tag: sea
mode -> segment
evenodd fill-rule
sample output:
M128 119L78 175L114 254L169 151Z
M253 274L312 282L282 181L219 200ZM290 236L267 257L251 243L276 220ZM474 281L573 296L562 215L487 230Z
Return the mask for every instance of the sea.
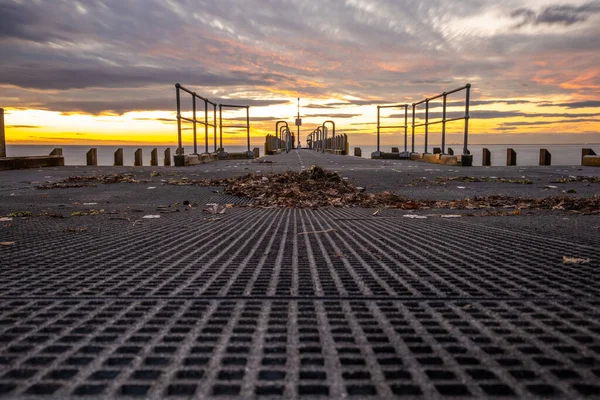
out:
M511 148L517 152L517 165L526 166L538 165L539 159L539 150L544 147L551 153L552 165L581 165L581 148L591 148L600 155L600 143L593 144L557 144L553 145L541 144L517 144L513 145L501 144L475 144L468 146L473 158L473 165L482 165L482 148L490 149L492 166L501 166L506 165L506 154L507 148ZM87 152L92 146L72 145L53 146L49 145L7 145L7 156L25 156L48 155L56 147L62 147L66 165L85 165ZM176 146L93 146L97 149L98 159L98 165L105 166L113 165L116 148L124 148L124 165L134 165L134 153L138 148L142 148L144 165L149 165L151 151L156 147L159 152L159 164L162 165L165 148L171 148L171 154L175 154ZM354 155L354 147L360 147L364 158L370 158L372 152L376 151L376 146L350 146L350 154ZM229 152L242 152L247 151L247 146L226 146L225 150ZM448 145L455 150L455 154L462 154L462 145ZM264 152L264 145L254 145L250 148L258 147L262 156ZM391 152L391 147L382 146L381 151ZM414 149L420 153L424 149L418 146ZM190 147L186 147L186 153L190 152ZM403 151L403 147L399 146L400 151ZM203 147L200 147L199 152L203 151Z

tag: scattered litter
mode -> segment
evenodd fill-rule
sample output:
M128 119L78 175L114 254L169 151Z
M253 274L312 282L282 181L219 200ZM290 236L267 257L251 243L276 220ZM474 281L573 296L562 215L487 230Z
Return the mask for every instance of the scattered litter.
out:
M317 231L312 231L302 232L297 235L315 234L322 233L327 233L337 231L336 229L332 228L329 229Z
M402 216L405 218L418 219L427 219L427 216L423 216L411 214L407 214Z
M83 203L84 206L97 205L97 203L93 202L89 202L91 203Z
M461 218L462 216L463 215L453 214L443 214L442 216L441 214L441 218Z
M146 215L141 218L145 219L156 219L160 218L160 215Z
M466 187L462 186L457 186L458 189L466 189Z
M263 177L260 179L264 182L269 180L267 177L263 176Z
M213 214L224 214L226 210L227 206L221 205L214 203L209 203L205 205L208 207L206 208L202 211L207 212Z
M149 190L156 189L156 187L151 186L151 187L146 188Z
M592 260L589 258L580 258L563 256L563 263L566 264L583 264L588 263Z
M559 187L551 185L548 185L543 188L550 189L556 189Z
M0 217L0 222L9 222L13 220L13 218L11 217Z
M15 196L15 193L11 193L10 195L11 197Z
M379 209L375 211L372 215L374 216L378 216L381 212L381 210Z
M5 246L7 247L12 246L16 243L14 242L0 242L0 246Z

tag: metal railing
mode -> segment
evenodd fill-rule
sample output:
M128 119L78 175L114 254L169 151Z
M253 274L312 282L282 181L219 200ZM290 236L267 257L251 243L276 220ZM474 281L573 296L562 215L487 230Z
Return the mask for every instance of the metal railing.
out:
M214 132L214 151L216 152L217 127L216 122L216 112L217 104L201 96L177 83L175 85L176 89L177 111L178 141L178 145L177 154L182 156L183 152L181 126L181 120L187 121L193 123L193 140L194 150L193 154L197 154L197 124L202 124L205 128L205 153L208 153L208 146L209 142L208 135L208 128L213 126ZM184 91L192 96L192 101L193 115L191 119L181 116L181 106L180 91ZM196 98L205 103L204 104L204 119L203 121L196 118L197 107ZM213 105L213 124L210 123L208 117L208 104Z
M415 153L415 128L420 127L425 127L425 134L424 153L427 153L428 147L428 142L429 126L432 125L442 123L442 139L441 150L442 154L445 154L446 131L446 124L453 121L464 120L464 133L463 154L468 154L468 130L469 114L470 92L471 84L466 84L465 86L428 98L412 104L412 152ZM465 90L466 93L465 100L465 111L464 116L447 119L447 97L452 94L459 92ZM443 104L442 119L431 122L429 122L429 102L443 97ZM425 123L415 124L415 117L416 107L421 104L425 104Z
M404 128L404 152L407 153L408 127L408 104L395 104L393 105L378 105L377 108L377 152L380 153L380 133L381 129L393 129ZM382 108L404 108L405 112L405 121L404 125L381 125L381 116L380 116Z
M219 104L219 116L220 138L220 149L223 150L222 137L223 131L223 127L228 128L245 128L247 132L247 151L250 152L250 127L249 110L249 106L238 105L226 104ZM223 122L222 115L223 108L246 109L246 125L229 125L223 126Z

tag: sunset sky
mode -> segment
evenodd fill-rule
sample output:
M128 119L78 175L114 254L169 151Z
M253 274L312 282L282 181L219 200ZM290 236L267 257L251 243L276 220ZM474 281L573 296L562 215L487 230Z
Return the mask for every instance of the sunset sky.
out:
M351 145L375 145L377 104L410 103L471 82L472 90L470 137L471 143L573 143L600 142L600 1L556 0L461 0L211 0L0 0L0 107L5 108L8 144L176 144L175 85L176 81L215 102L251 105L252 146L261 146L265 134L274 132L275 120L284 119L293 125L299 96L304 124L300 139L325 120L335 120L338 132L348 133ZM245 144L245 134L228 128L225 132L226 144ZM449 142L461 142L462 122L448 124ZM397 145L404 141L398 131L385 131L383 143ZM454 115L460 114L464 93L450 98ZM235 124L241 113L227 112L228 123ZM191 137L190 125L183 125L186 143ZM433 130L433 142L439 141L439 126ZM183 106L190 111L192 102L186 96ZM418 131L417 143L421 143L423 131ZM399 110L388 110L393 117ZM397 123L391 117L385 123Z

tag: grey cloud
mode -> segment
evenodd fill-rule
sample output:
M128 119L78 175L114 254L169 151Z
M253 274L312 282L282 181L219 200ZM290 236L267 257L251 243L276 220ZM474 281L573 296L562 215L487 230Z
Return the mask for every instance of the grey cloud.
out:
M572 109L583 108L600 108L600 101L596 100L589 100L587 101L572 102L558 103L554 103L546 102L539 105L543 106L558 106Z
M569 26L577 23L586 21L591 16L600 12L600 5L596 2L591 2L580 6L566 5L555 5L544 8L541 12L537 13L531 9L527 8L518 9L511 13L511 17L522 20L515 27L521 27L529 24L536 25L548 24L546 25L559 24Z

